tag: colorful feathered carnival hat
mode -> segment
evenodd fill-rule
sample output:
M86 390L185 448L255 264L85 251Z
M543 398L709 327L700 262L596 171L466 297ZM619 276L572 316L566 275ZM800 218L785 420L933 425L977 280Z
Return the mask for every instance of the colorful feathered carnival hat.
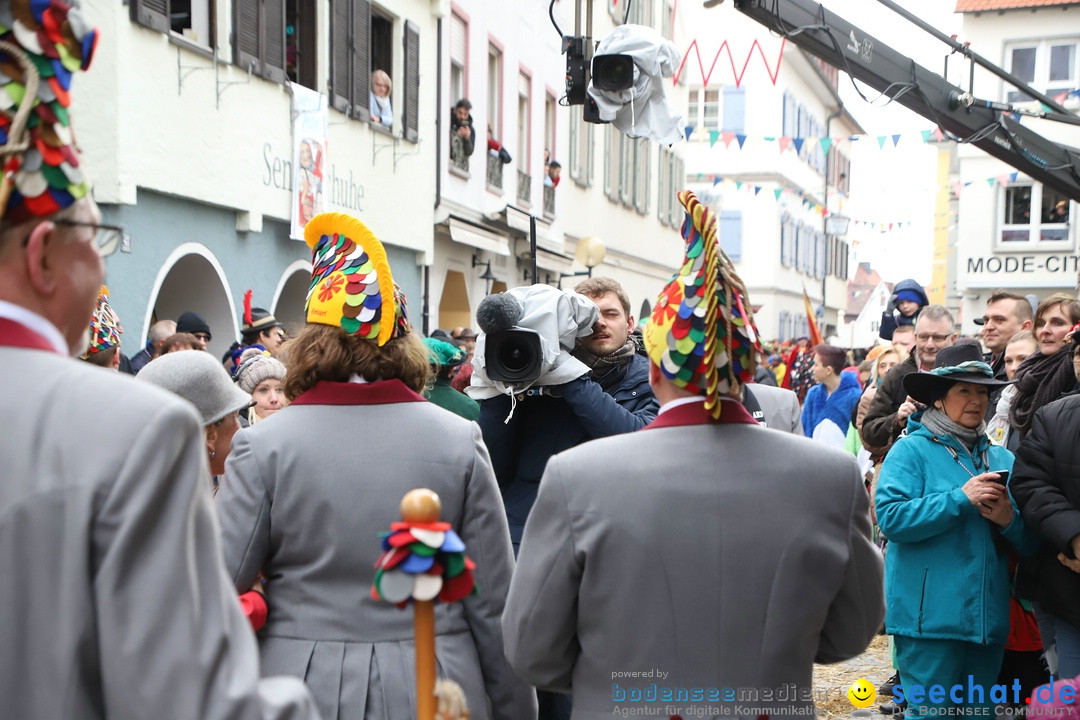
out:
M678 196L687 213L680 232L687 245L684 263L660 294L644 333L646 349L652 362L658 366L665 377L686 390L706 397L705 408L714 419L720 415L719 394L730 394L734 380L744 384L752 380L761 348L745 286L728 258L719 248L715 216L689 191L681 191Z
M83 356L84 360L91 355L119 345L120 341L120 325L118 317L108 301L108 289L105 285L101 287L90 325L90 344Z
M0 159L3 163L3 179L0 185L0 212L8 223L16 224L35 217L44 217L70 206L89 192L89 184L80 165L69 115L71 80L74 72L89 68L99 34L84 18L79 8L57 0L11 0L0 5Z
M306 322L341 327L345 332L376 341L381 347L391 338L402 336L412 330L407 317L405 296L394 283L384 247L369 229L357 219L343 213L322 213L311 219L305 227L305 240L313 252L313 271L306 304Z

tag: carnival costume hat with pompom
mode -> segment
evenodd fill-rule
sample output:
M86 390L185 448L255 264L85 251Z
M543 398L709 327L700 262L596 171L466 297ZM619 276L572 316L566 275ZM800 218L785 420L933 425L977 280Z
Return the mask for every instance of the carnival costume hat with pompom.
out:
M79 8L57 0L11 0L0 5L0 160L3 164L3 176L0 182L0 213L7 224L14 225L36 217L45 217L70 206L89 192L89 184L80 163L68 111L73 72L89 68L99 34L86 21Z
M89 346L84 354L83 359L87 358L91 355L119 345L120 341L120 325L118 317L108 301L109 290L104 284L100 289L96 305L90 324L90 341Z
M719 249L715 215L699 201L691 191L681 191L677 197L687 212L681 231L686 247L685 259L681 267L661 292L644 332L645 346L650 360L657 365L664 377L687 391L705 396L705 411L715 420L721 413L719 395L730 395L738 384L752 381L761 349L745 285L736 273L730 259Z
M311 219L305 227L305 240L313 252L313 271L306 304L306 322L341 327L347 334L355 334L383 345L392 338L401 337L412 330L407 317L405 296L394 283L384 247L369 229L359 220L343 213L322 213Z

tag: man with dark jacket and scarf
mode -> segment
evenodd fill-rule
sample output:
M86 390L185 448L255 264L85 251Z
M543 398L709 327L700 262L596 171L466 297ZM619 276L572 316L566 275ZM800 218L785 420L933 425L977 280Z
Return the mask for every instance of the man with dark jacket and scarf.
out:
M629 298L619 283L611 278L595 277L580 283L574 291L591 299L599 310L591 335L580 337L572 355L591 371L563 384L534 389L514 397L503 394L480 400L480 426L502 494L516 555L527 517L536 499L540 480L549 457L587 441L637 430L654 420L659 408L648 379L649 360L639 352L632 331L634 324ZM567 720L570 716L569 696L540 692L540 720Z

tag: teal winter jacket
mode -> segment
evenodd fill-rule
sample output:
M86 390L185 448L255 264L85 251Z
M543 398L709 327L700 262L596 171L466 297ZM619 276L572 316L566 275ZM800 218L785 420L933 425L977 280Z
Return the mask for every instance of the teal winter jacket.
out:
M915 638L944 639L1003 645L1009 633L1009 598L1011 585L1007 566L1006 541L1023 555L1037 551L1039 539L1025 527L1010 493L1014 514L1009 526L1002 529L983 518L961 488L974 475L993 470L1012 470L1013 453L981 436L973 456L953 435L936 436L918 422L921 412L909 417L906 435L899 439L884 460L874 500L879 528L889 541L886 559L886 629L889 634ZM946 444L957 452L959 463L946 448Z

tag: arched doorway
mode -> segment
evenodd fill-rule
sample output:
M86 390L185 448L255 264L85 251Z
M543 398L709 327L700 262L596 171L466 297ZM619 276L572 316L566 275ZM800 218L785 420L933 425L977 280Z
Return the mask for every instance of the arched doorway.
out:
M144 337L149 327L151 318L176 320L184 311L193 311L202 317L211 328L212 339L207 349L217 357L221 357L239 335L233 300L220 264L206 247L197 243L186 243L177 247L164 262L155 281L144 323Z
M456 327L468 327L471 323L471 314L466 283L462 272L453 270L447 270L439 305L439 318L437 327L449 330Z
M311 279L311 264L306 261L297 261L289 266L282 275L275 293L272 312L283 325L288 335L293 338L302 330L306 320L304 310Z

